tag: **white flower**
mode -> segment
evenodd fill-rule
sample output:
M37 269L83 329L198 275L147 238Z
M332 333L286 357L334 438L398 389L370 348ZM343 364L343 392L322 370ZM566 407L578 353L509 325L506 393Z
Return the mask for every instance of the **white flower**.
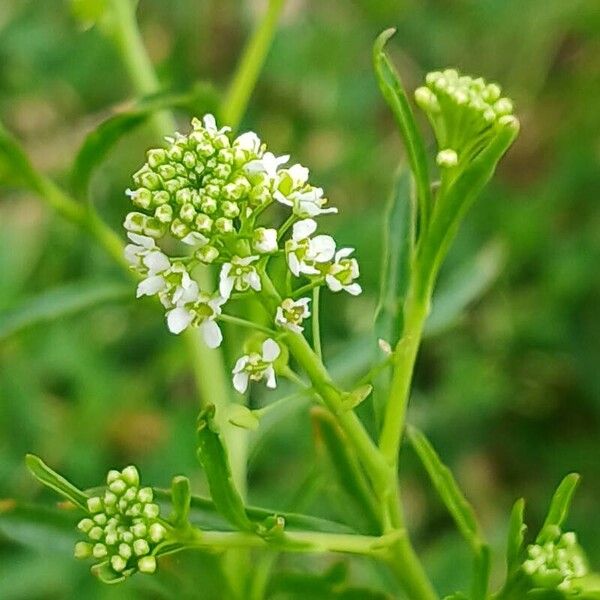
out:
M276 388L276 379L273 364L280 354L281 351L279 346L273 339L269 338L262 343L262 354L254 353L240 357L237 361L232 372L233 376L233 386L239 393L243 394L247 389L249 380L256 381L266 379L266 386L271 389Z
M222 134L227 132L231 130L231 127L225 126L219 129L217 127L216 121L215 117L211 114L207 114L203 117L202 121L205 129L211 133Z
M336 252L334 262L330 266L326 274L325 280L327 285L331 291L336 292L344 290L354 296L359 295L362 291L361 286L353 280L359 277L359 267L355 258L348 258L355 250L351 248L343 248Z
M334 207L323 208L327 201L323 196L323 192L322 188L311 188L306 191L300 191L294 192L286 196L278 189L274 194L274 198L282 204L292 207L292 212L296 215L302 218L311 218L323 214L330 214L337 213L338 209Z
M260 258L257 256L252 256L241 258L235 255L230 262L223 264L220 274L219 290L222 297L228 300L233 290L243 292L251 288L256 291L261 291L261 283L260 278L256 269L252 264Z
M317 225L315 221L311 219L305 219L294 224L292 232L292 239L286 242L286 252L288 265L292 273L298 277L301 273L309 275L319 275L320 271L313 266L317 263L324 263L329 261L333 258L335 251L335 242L331 236L325 235L319 235L312 238L310 237L316 229Z
M241 149L250 151L256 154L260 152L261 146L261 141L259 137L253 132L249 131L242 134L235 139L234 145L240 147Z
M277 229L269 229L260 227L254 230L253 239L253 248L258 252L264 254L276 252L278 248L277 237Z
M308 307L310 300L309 298L302 298L295 301L290 298L286 298L277 308L275 318L275 323L282 327L298 333L303 331L302 323L305 318L310 317L310 311Z
M202 291L195 302L187 303L182 303L166 313L168 327L171 332L175 334L179 334L191 324L199 329L208 348L215 348L221 345L223 337L216 320L221 313L221 306L225 303L225 299L218 296L212 296Z
M289 155L284 155L277 158L272 152L265 152L262 158L253 160L249 162L245 165L245 169L250 173L265 173L269 179L273 181L276 179L278 168L289 160Z
M169 308L196 300L199 292L197 283L191 278L185 266L181 263L174 263L167 269L160 272L151 274L138 285L137 292L137 298L147 295L150 296L158 294L161 302L165 308Z
M168 258L157 246L153 238L129 232L128 237L133 243L126 246L124 252L125 257L128 263L137 270L145 274L154 275L166 270L170 267L170 262Z

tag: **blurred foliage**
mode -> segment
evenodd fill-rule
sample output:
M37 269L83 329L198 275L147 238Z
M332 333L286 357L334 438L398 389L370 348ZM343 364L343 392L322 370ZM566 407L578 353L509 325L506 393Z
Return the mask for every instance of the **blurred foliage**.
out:
M547 498L565 472L576 469L584 479L570 519L596 567L600 564L600 514L596 508L600 490L600 276L600 77L600 14L596 0L352 0L288 0L283 22L244 121L278 152L289 152L309 167L341 213L335 236L358 249L366 294L355 300L329 295L323 309L325 349L342 377L355 372L362 336L370 329L377 296L382 216L401 152L390 114L379 96L371 68L371 43L381 29L395 25L399 32L390 48L410 90L429 69L451 66L500 81L517 103L523 131L491 188L473 210L442 275L449 281L488 241L500 244L506 267L495 281L482 286L486 294L454 323L427 340L420 357L410 419L427 432L446 461L454 469L497 549L503 546L510 508L517 496L528 497L528 523L541 526ZM82 487L97 483L108 467L137 462L147 480L166 487L173 473L190 474L197 492L206 490L194 454L195 391L181 342L168 334L155 307L113 295L55 320L41 322L0 340L0 497L36 500L44 494L22 467L25 452L36 452ZM93 29L81 31L62 1L4 0L0 5L0 117L25 144L35 165L68 185L69 170L80 142L117 105L132 99L127 78L112 47ZM35 197L3 189L0 204L0 311L3 317L42 291L125 279L82 234L41 207ZM192 598L201 584L207 598L219 598L219 578L213 559L191 554L165 559L159 579L140 577L117 590L102 587L70 555L70 541L51 529L57 526L49 516L46 537L19 535L27 543L16 546L9 531L0 531L0 589L3 600L46 598L155 598ZM180 93L205 80L225 87L261 3L232 0L140 0L139 16L144 36L166 91ZM253 441L249 501L282 508L299 506L298 491L304 489L303 507L319 516L337 516L339 500L319 473L306 403L291 404L289 416ZM409 517L428 566L442 593L467 585L469 555L408 447L401 465ZM117 145L91 183L92 198L105 218L117 229L128 207L123 190L152 140L142 127ZM270 591L273 598L295 598L302 567L314 567L314 598L362 598L360 589L383 577L372 566L356 560L350 583L334 586L339 573L333 559L326 564L311 558L284 557ZM228 361L238 352L230 341Z

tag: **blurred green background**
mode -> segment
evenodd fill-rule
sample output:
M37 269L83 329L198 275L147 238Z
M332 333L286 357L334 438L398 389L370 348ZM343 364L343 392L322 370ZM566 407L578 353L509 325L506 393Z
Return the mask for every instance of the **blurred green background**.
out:
M501 549L510 506L520 495L528 499L528 523L538 527L555 485L571 469L584 475L571 520L597 569L600 565L600 276L600 12L597 0L288 0L281 26L242 125L260 134L275 153L288 153L308 167L342 215L327 223L341 243L356 246L365 293L359 299L328 295L323 312L325 351L340 378L352 376L366 347L378 288L382 213L402 151L392 119L377 90L370 63L371 44L382 28L399 28L390 50L409 90L415 88L428 70L450 66L500 82L516 104L523 131L492 185L473 209L454 247L444 277L447 281L485 246L497 273L461 318L426 340L419 361L410 419L424 428L463 484L496 548ZM136 302L131 297L18 331L0 340L0 498L54 502L24 470L23 454L34 451L82 487L97 485L108 468L136 462L147 482L166 486L174 473L187 473L203 491L194 451L195 393L184 345L167 331L161 315L151 303ZM36 166L68 186L72 161L85 135L132 95L131 86L113 47L95 29L82 31L61 1L3 0L0 4L0 119L23 143ZM0 189L0 315L43 291L69 284L92 286L126 279L87 237L51 213L36 198L18 190ZM224 90L263 2L222 0L141 0L138 13L144 38L165 89L186 90L201 80ZM140 577L113 591L89 578L87 565L72 561L70 540L23 530L0 534L0 598L7 600L45 598L192 598L201 584L205 598L220 598L211 576L211 562L194 555L170 560L161 578ZM291 505L295 493L318 467L306 406L302 406L252 442L249 501L279 508ZM469 576L468 555L409 448L405 449L401 466L410 523L433 578L444 594L464 586ZM123 191L153 139L144 127L118 144L93 181L93 198L103 216L118 230L129 205ZM302 569L322 573L335 561L287 558L279 563L272 598L295 598L291 573ZM339 519L337 493L319 478L305 509ZM368 564L353 562L352 585L386 582ZM239 353L239 340L226 348L229 365Z

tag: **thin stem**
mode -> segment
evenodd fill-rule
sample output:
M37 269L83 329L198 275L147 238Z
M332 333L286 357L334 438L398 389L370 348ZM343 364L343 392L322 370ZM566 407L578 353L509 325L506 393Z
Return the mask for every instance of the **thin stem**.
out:
M239 125L240 121L243 116L274 37L278 20L286 0L270 0L265 14L251 36L245 48L241 59L228 90L225 99L221 112L223 121L230 125L235 130Z
M298 218L293 214L291 214L281 226L278 231L278 233L277 237L278 241L282 239L282 238L296 220Z
M295 290L290 296L293 300L309 292L315 288L322 285L324 279L320 278L310 283Z
M289 403L307 396L312 392L312 388L308 388L283 397L261 408L253 410L253 413L260 419L268 415L279 412L283 407Z
M315 287L313 290L312 321L312 326L313 344L314 350L320 361L322 361L322 351L320 329L320 308L319 304L320 298L320 287Z
M221 314L218 318L218 320L225 322L231 323L239 326L256 330L264 333L270 336L277 336L277 332L274 330L251 321L241 318L230 315L225 314Z

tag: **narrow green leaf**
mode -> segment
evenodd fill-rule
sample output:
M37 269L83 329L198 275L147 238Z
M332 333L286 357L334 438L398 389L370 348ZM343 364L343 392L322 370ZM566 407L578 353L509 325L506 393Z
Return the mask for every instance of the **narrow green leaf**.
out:
M547 516L537 538L536 543L544 543L546 535L553 530L561 529L568 515L571 503L580 480L580 476L576 473L571 473L564 478L558 487L552 498Z
M480 544L475 553L473 564L473 580L471 588L471 600L486 600L487 595L491 566L491 553L488 544Z
M468 543L476 550L480 547L482 540L479 526L473 508L464 496L448 467L442 463L438 455L423 433L411 425L408 432L411 443L428 474L433 485L455 522L459 530Z
M49 467L38 457L29 453L25 459L27 468L39 482L56 492L83 510L88 512L87 503L88 496L82 491L77 488L63 477L54 471Z
M395 29L388 29L380 34L373 47L373 62L378 82L381 92L391 109L406 147L409 163L415 179L419 209L420 232L427 230L432 202L432 198L425 147L405 91L398 73L392 65L384 51L385 44L395 33Z
M15 185L20 186L24 186L35 191L39 191L39 178L36 171L31 164L27 156L15 138L0 124L0 186Z
M497 242L493 242L485 247L473 258L469 260L452 274L446 283L441 282L432 302L432 311L426 322L424 332L424 337L432 337L438 335L456 323L468 306L482 296L496 279L501 271L505 260L505 254L503 246Z
M527 527L524 523L524 518L525 500L522 498L515 502L511 512L507 541L506 559L507 571L507 578L520 566L520 554L523 547L524 539Z
M36 296L26 300L16 307L0 313L0 341L28 327L84 311L109 302L131 297L131 286L113 281L91 281L68 284L43 292Z
M332 414L321 407L314 407L311 411L311 418L317 444L321 446L323 451L331 465L331 475L336 481L337 485L345 497L344 502L349 504L353 507L352 514L353 524L357 522L364 522L363 529L366 534L380 531L381 519L379 507L369 486L357 458Z
M190 92L175 94L159 94L144 98L138 102L129 110L114 115L102 123L87 136L76 157L72 170L73 176L72 183L75 196L79 198L85 198L94 171L106 157L115 144L127 134L146 121L152 114L168 108L178 108L201 113L214 111L218 100L214 88L208 84L199 83Z
M190 481L187 477L181 476L177 476L173 478L171 486L171 498L173 511L170 519L174 526L180 528L185 528L189 522L189 516L191 497Z
M198 445L197 456L206 474L212 498L217 509L225 518L235 526L243 530L254 530L254 525L247 515L243 501L235 485L231 471L229 460L226 450L223 444L213 417L215 409L212 405L200 414L198 421Z

